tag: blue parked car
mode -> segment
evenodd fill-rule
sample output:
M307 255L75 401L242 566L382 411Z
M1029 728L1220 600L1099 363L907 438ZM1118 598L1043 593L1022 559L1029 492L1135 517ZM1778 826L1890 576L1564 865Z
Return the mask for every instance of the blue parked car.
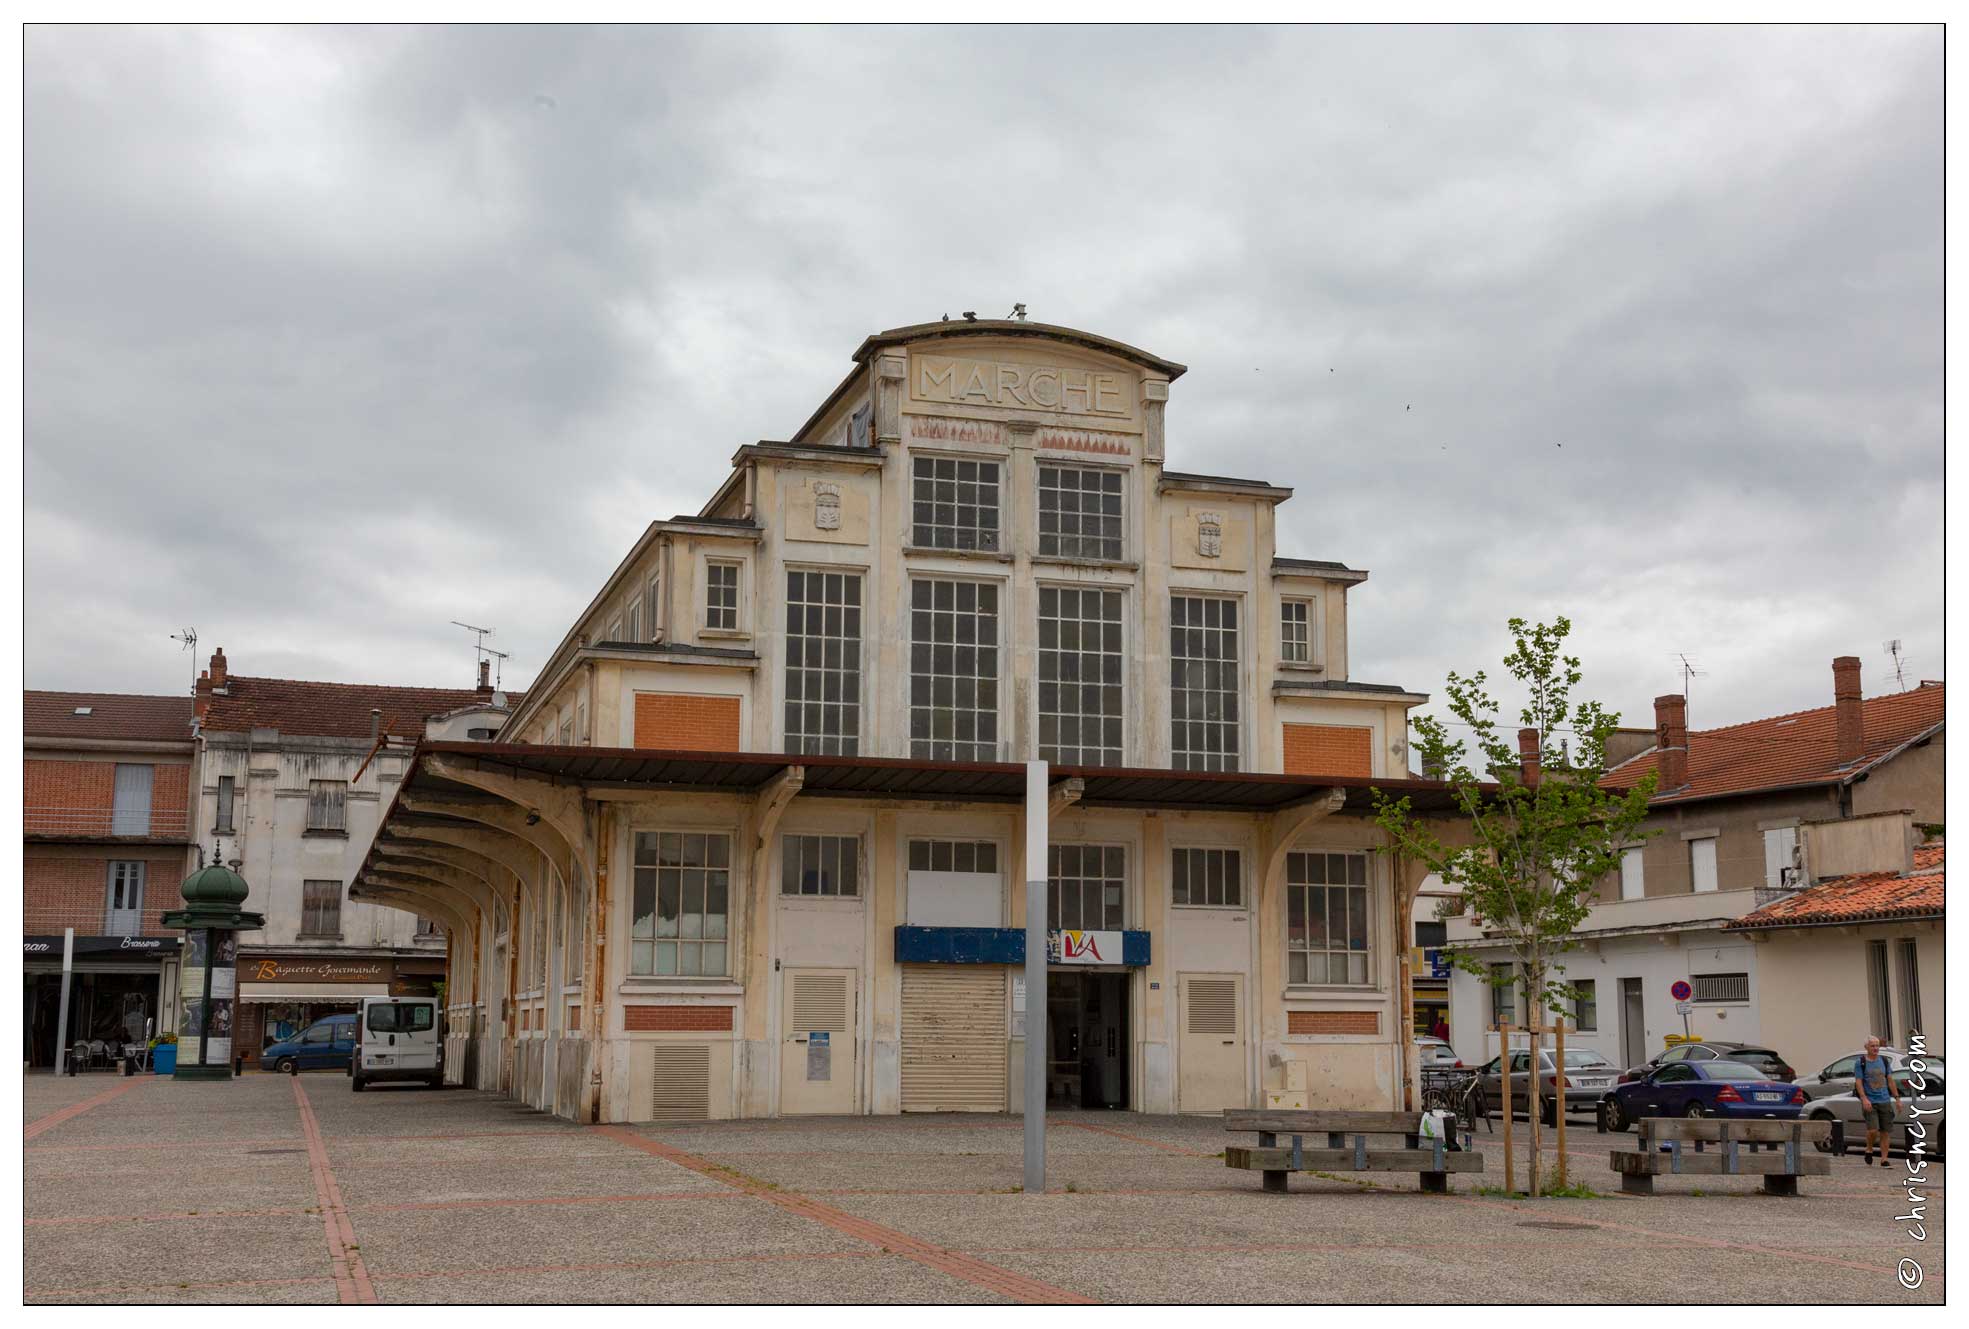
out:
M295 1037L272 1044L262 1052L259 1063L260 1069L289 1073L314 1069L348 1069L355 1046L357 1014L347 1013L325 1017L315 1022Z
M1623 1131L1643 1117L1724 1117L1794 1119L1801 1115L1806 1102L1803 1089L1775 1079L1750 1064L1728 1060L1668 1062L1654 1067L1643 1078L1616 1086L1605 1098L1607 1127Z

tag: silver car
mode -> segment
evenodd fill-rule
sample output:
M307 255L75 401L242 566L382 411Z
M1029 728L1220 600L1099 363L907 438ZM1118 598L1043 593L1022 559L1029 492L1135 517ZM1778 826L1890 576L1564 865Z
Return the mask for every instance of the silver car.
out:
M1427 1068L1439 1066L1450 1067L1460 1066L1461 1062L1449 1044L1443 1040L1432 1036L1419 1036L1414 1039L1418 1067Z
M1907 1126L1913 1118L1912 1109L1918 1107L1922 1114L1920 1119L1928 1133L1924 1143L1928 1155L1940 1159L1944 1153L1944 1092L1941 1058L1923 1058L1929 1069L1920 1073L1904 1070L1893 1071L1891 1078L1901 1097L1889 1139L1889 1149L1908 1149ZM1863 1146L1866 1137L1859 1095L1850 1091L1817 1099L1806 1110L1807 1120L1842 1122L1844 1151ZM1819 1145L1821 1152L1834 1149L1830 1140ZM1918 1094L1913 1083L1918 1077L1925 1085Z
M1810 1101L1853 1092L1856 1065L1862 1054L1856 1052L1836 1060L1815 1075L1801 1075L1796 1082ZM1899 1048L1883 1047L1879 1052L1891 1072L1902 1069L1907 1064L1908 1054ZM1921 1060L1938 1075L1942 1073L1943 1057L1924 1055Z
M1566 1050L1563 1090L1567 1115L1591 1115L1598 1112L1600 1103L1615 1084L1619 1070L1598 1053L1585 1048ZM1540 1049L1541 1073L1539 1088L1541 1120L1555 1125L1554 1108L1560 1089L1553 1049ZM1528 1110L1530 1052L1514 1050L1511 1054L1513 1116ZM1480 1069L1479 1078L1487 1101L1493 1110L1501 1110L1503 1095L1499 1058L1494 1058Z

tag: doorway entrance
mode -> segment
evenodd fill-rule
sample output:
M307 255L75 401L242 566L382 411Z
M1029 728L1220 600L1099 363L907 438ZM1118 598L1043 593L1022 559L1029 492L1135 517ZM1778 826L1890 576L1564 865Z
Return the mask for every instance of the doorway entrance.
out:
M1621 1035L1623 1059L1626 1067L1638 1066L1648 1058L1644 1019L1644 1002L1641 978L1622 978L1622 1028Z
M1127 1110L1128 1104L1128 974L1124 972L1097 972L1050 969L1047 975L1047 1027L1049 1046L1047 1105L1049 1109Z

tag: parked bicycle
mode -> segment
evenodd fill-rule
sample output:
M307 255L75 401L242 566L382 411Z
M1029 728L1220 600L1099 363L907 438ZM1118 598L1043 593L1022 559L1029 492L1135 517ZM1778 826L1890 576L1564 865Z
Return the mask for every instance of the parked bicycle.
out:
M1472 1068L1452 1067L1424 1067L1422 1071L1422 1105L1425 1110L1438 1110L1454 1113L1460 1126L1468 1127L1481 1120L1489 1132L1489 1104L1476 1070Z

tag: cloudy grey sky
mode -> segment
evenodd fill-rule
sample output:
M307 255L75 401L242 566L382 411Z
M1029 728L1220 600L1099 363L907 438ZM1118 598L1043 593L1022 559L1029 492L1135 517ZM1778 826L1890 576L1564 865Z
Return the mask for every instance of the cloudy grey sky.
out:
M1914 677L1942 675L1942 47L1939 29L361 29L41 29L26 36L26 675L29 686L172 692L192 673L169 633L191 624L242 673L420 684L468 684L472 644L450 619L493 625L522 686L650 518L697 510L742 442L788 435L840 378L865 333L970 308L1092 329L1189 364L1168 410L1171 466L1265 478L1298 489L1281 514L1281 551L1371 568L1351 613L1354 677L1440 693L1444 671L1498 660L1508 616L1571 615L1593 693L1643 725L1685 651L1699 664L1690 720L1699 727L1830 702L1830 657L1860 655L1869 695L1893 687L1882 642L1902 638Z

